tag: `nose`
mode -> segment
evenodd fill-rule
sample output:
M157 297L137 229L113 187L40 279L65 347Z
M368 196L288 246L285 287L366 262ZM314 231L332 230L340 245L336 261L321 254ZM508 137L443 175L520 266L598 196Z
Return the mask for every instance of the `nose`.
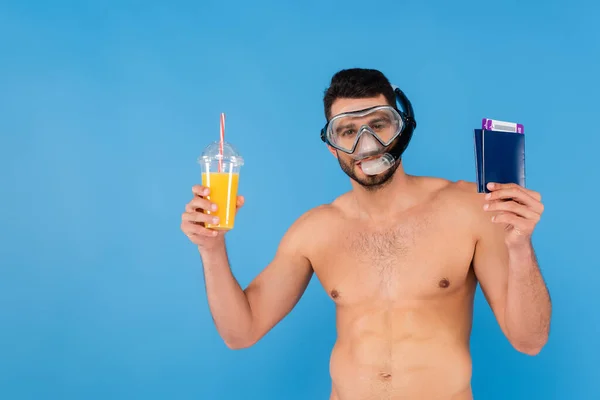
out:
M365 153L374 151L379 150L380 144L376 138L367 130L363 130L361 133L356 150L357 153Z

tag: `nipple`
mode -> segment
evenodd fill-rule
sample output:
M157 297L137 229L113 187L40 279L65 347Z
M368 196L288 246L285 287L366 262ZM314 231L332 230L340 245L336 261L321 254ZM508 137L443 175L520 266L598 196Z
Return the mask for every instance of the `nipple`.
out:
M393 166L395 161L393 157L388 153L386 153L378 157L370 160L365 160L360 163L361 168L364 173L368 175L376 175L381 173L387 170Z

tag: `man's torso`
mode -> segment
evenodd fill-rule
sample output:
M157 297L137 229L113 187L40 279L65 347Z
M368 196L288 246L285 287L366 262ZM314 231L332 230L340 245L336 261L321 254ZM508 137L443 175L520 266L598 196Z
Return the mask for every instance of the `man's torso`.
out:
M382 223L363 223L352 217L343 199L322 210L318 218L322 228L313 237L308 255L316 275L336 306L338 338L331 355L330 370L333 385L332 399L347 400L362 399L470 399L471 363L469 349L473 300L476 282L471 266L475 244L472 207L467 199L473 195L459 185L451 184L444 188L434 189L426 201Z

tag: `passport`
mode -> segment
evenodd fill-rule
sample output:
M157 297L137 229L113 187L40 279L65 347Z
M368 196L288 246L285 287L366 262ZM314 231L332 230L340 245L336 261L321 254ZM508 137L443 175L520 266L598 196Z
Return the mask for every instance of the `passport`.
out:
M525 135L522 133L482 129L475 129L474 133L476 176L476 180L479 193L486 193L490 191L486 187L489 182L506 183L515 183L525 188Z

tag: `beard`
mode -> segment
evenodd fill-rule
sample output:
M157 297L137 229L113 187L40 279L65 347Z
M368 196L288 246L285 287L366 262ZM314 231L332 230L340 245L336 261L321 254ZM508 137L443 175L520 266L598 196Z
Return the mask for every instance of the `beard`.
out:
M400 163L399 160L391 167L382 173L375 175L364 175L359 177L356 173L356 168L360 168L355 160L352 159L345 161L338 155L337 158L341 168L345 174L364 188L369 191L376 191L383 188L390 180L392 178Z

